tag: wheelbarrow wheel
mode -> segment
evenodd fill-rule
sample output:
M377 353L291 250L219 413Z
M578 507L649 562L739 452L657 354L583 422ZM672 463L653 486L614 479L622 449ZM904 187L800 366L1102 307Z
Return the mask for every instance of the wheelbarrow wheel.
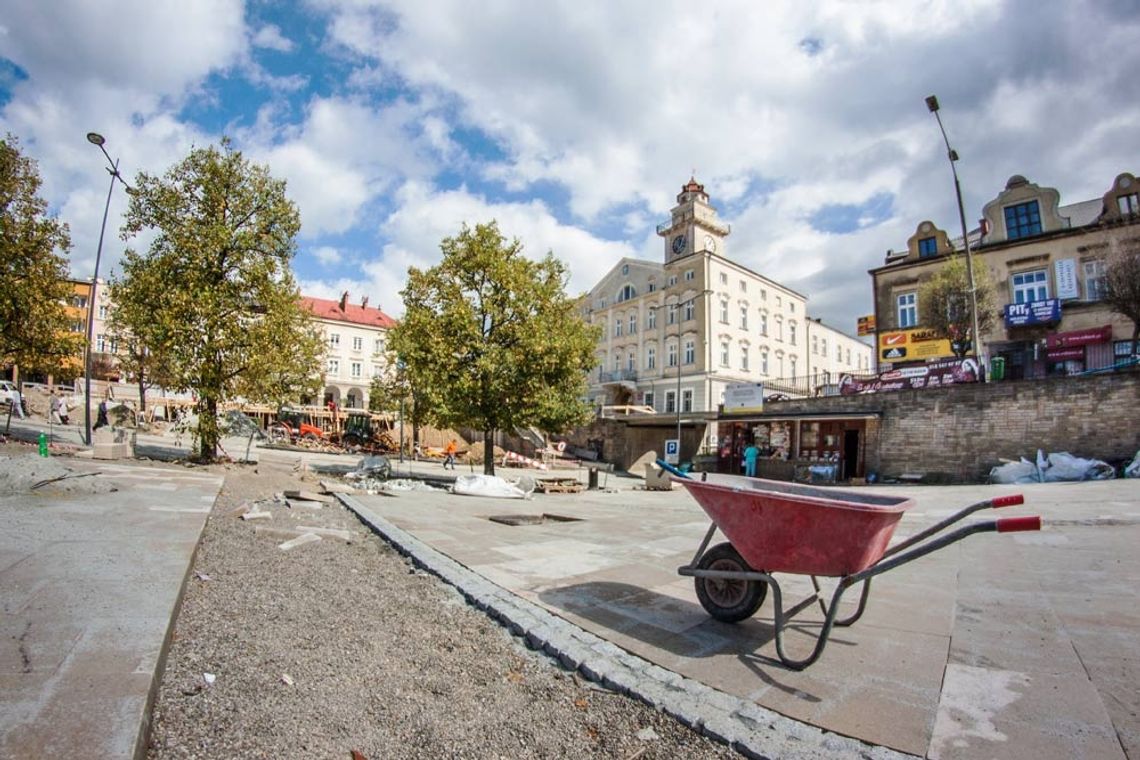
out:
M695 590L702 607L714 618L722 622L734 623L749 618L759 609L766 597L768 589L766 583L752 580L694 577ZM701 570L712 570L728 572L754 572L730 543L725 542L714 546L704 554L697 566Z

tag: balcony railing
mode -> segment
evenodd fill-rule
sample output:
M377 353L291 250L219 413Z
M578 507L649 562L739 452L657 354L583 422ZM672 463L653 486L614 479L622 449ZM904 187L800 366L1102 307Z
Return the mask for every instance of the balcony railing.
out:
M637 370L625 369L619 370L600 372L600 383L606 383L628 381L637 381Z

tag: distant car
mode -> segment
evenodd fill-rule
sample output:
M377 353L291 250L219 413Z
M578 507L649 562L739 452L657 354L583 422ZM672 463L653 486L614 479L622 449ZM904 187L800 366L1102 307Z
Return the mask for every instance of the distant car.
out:
M13 402L19 397L16 385L10 381L3 380L5 381L0 381L0 401Z

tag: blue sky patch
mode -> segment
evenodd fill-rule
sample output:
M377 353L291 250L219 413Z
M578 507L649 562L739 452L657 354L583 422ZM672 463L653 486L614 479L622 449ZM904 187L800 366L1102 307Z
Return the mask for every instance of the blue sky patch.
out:
M875 194L861 204L831 204L820 207L808 219L813 229L830 234L846 234L882 223L892 217L893 211L894 194L884 192Z

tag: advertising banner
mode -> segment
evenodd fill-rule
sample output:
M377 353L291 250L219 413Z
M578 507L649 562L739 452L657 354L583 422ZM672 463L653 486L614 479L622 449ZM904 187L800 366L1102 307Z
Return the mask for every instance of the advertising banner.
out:
M1059 348L1047 349L1046 354L1047 360L1052 361L1081 360L1085 359L1085 350L1083 346L1081 347Z
M936 388L954 384L977 382L979 378L978 364L972 358L936 362L884 372L873 378L861 378L850 375L841 375L839 383L841 395L852 395L925 388Z
M1052 334L1046 337L1046 348L1051 349L1078 347L1109 342L1112 336L1112 328L1110 324L1098 327Z
M1005 323L1007 327L1018 327L1053 323L1061 320L1061 303L1059 299L1048 299L1029 303L1009 304L1005 306Z
M857 335L862 336L873 335L876 331L876 320L874 315L868 315L857 318Z
M881 360L889 362L916 361L931 359L953 357L954 353L949 340L940 336L928 329L908 329L881 333L878 340Z
M1066 300L1079 298L1079 289L1078 285L1076 259L1061 259L1054 262L1054 273L1057 289L1057 295L1059 299Z
M750 413L763 411L763 400L764 392L762 383L750 383L746 384L731 384L726 386L725 393L724 410L725 414L738 413Z

